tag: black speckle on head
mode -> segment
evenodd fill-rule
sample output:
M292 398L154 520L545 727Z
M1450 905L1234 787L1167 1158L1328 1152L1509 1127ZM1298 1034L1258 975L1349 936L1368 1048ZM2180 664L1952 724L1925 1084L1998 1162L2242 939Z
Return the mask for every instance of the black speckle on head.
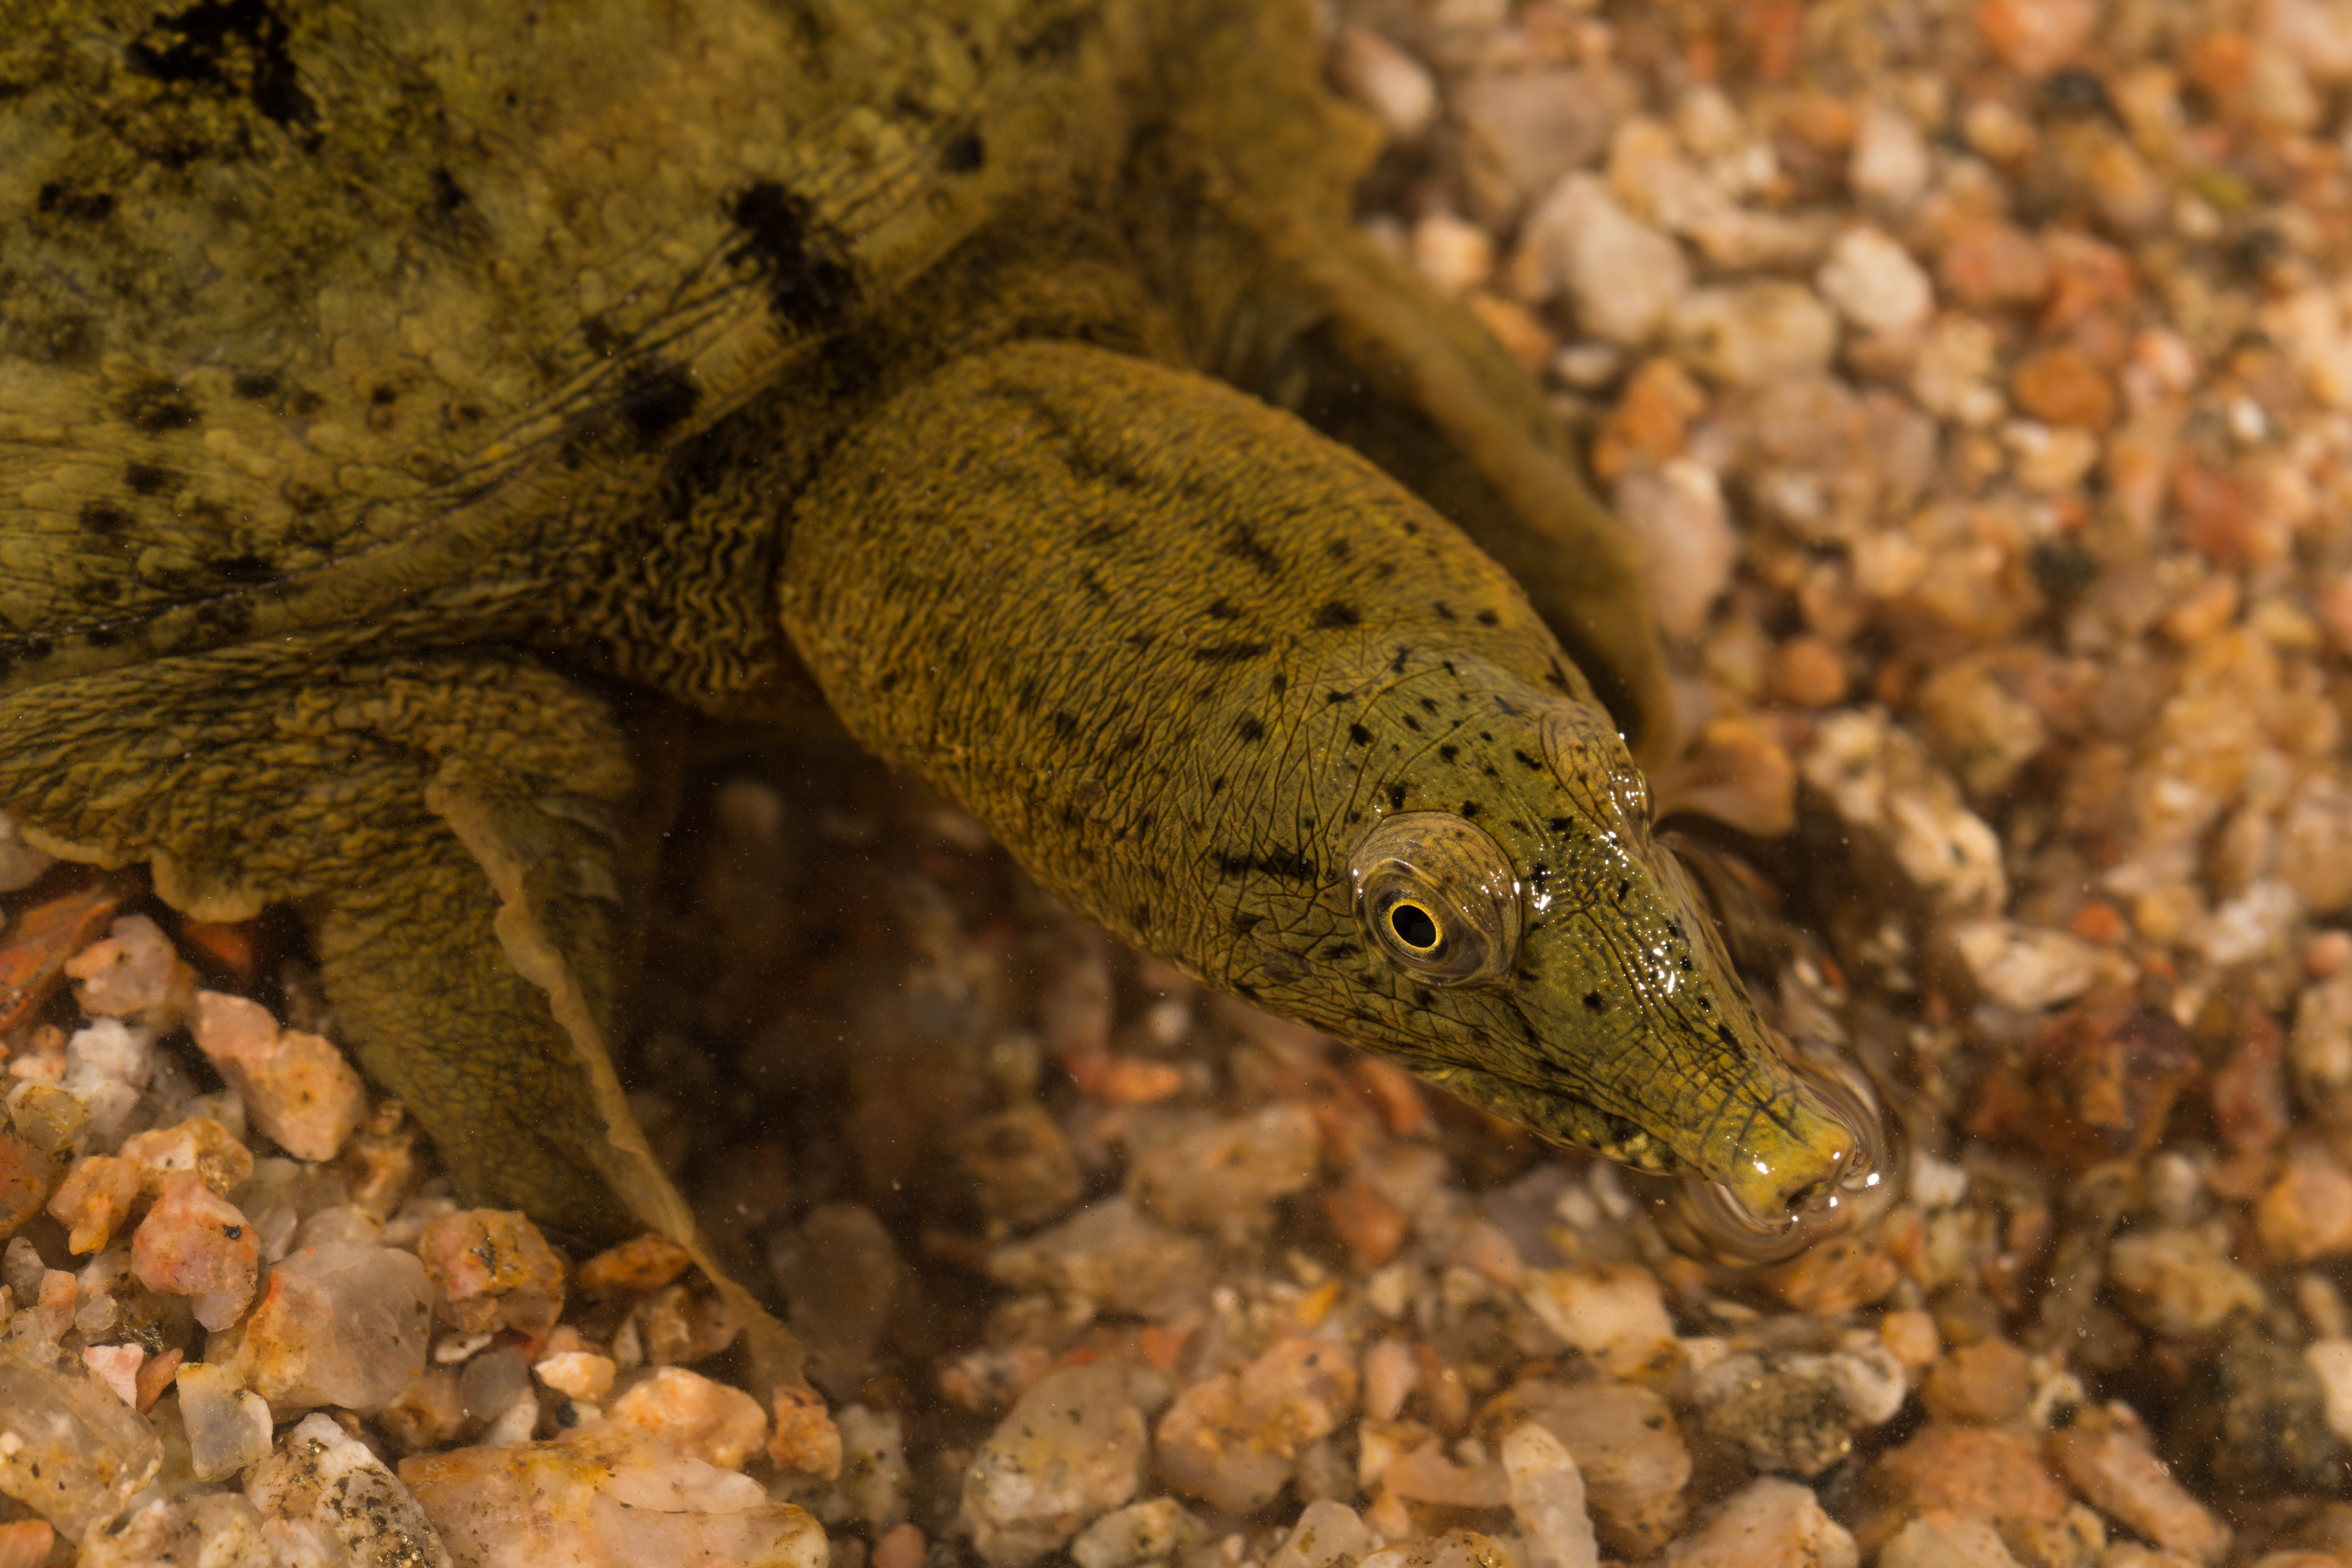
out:
M1402 810L1407 795L1407 786L1402 783L1389 785L1388 793L1391 809Z
M1353 627L1360 624L1360 613L1351 605L1339 601L1332 601L1324 605L1317 614L1315 624L1319 628L1335 630Z
M468 205L470 198L447 168L436 165L429 174L429 182L434 210L444 217L453 216Z
M1541 772L1544 768L1544 764L1522 750L1514 749L1513 756L1525 767L1532 771Z
M1246 527L1237 525L1230 530L1221 548L1226 552L1248 563L1269 577L1279 577L1283 570L1279 557Z
M76 222L97 222L110 216L115 209L116 199L110 192L83 190L55 181L43 184L37 195L37 210L41 214Z
M1066 711L1058 711L1051 716L1050 721L1059 738L1066 741L1075 738L1079 731L1080 726L1078 719L1074 715Z
M1424 712L1434 715L1439 711L1439 704L1433 699L1424 697L1420 700L1420 705Z
M1204 613L1210 617L1217 619L1237 619L1241 612L1225 598L1221 596L1214 599L1207 605Z
M1416 733L1423 732L1423 727L1417 719L1409 714L1402 716L1402 721L1407 729Z
M1548 665L1545 679L1547 683L1563 693L1572 694L1572 689L1566 676L1556 661L1550 661Z
M1081 569L1079 575L1080 586L1089 598L1098 605L1109 604L1112 596L1108 589L1101 581L1099 575L1091 564Z
M1261 656L1267 651L1269 645L1263 642L1207 645L1194 649L1192 656L1195 661L1214 665L1229 665L1246 661Z
M1216 858L1220 873L1229 877L1252 874L1267 876L1288 881L1313 881L1318 874L1315 865L1303 852L1275 847L1263 853L1252 856L1237 856L1221 853Z
M949 141L940 153L940 167L945 173L954 174L973 173L984 166L986 153L983 138L976 132L968 131Z
M690 417L701 395L691 375L684 368L657 360L646 360L627 366L616 409L643 448L656 447L667 435Z
M1426 988L1416 988L1412 994L1414 1005L1420 1007L1426 1008L1433 1005L1434 999L1433 993Z
M1402 674L1404 670L1408 658L1412 650L1409 647L1399 647L1396 651L1389 668L1392 673Z
M278 575L277 569L267 558L247 551L237 555L215 560L207 564L215 576L224 581L243 585L257 585L276 581Z
M1014 703L1016 710L1024 713L1034 711L1038 699L1038 682L1032 677L1024 679L1015 691Z
M1448 742L1438 749L1441 759L1450 763L1455 761L1459 754L1459 747Z
M775 182L761 181L741 191L728 205L728 216L744 236L734 256L754 267L767 281L772 307L787 324L803 330L816 327L843 314L856 299L856 280L836 236L815 219L807 201Z
M1348 731L1350 742L1354 744L1368 744L1372 739L1372 732L1361 723L1351 723Z
M318 118L315 105L300 83L288 44L289 27L264 0L202 0L172 16L158 16L147 32L126 47L124 59L131 71L168 86L196 87L234 93L239 89L258 113L279 128L309 130ZM303 137L305 148L316 148L316 136Z
M1464 801L1459 808L1459 813L1465 820L1474 819L1481 814L1483 808L1477 801Z
M1589 991L1582 998L1583 1005L1589 1010L1599 1012L1605 1010L1605 1003L1601 994L1597 991Z
M1223 792L1228 782L1224 775L1219 775L1212 779L1209 787L1209 791L1213 795Z
M1499 617L1494 610L1483 609L1475 613L1475 618L1478 625L1488 627L1496 626L1499 623Z
M175 384L165 381L154 380L142 383L125 394L118 408L123 418L136 429L147 434L159 434L193 426L199 420L198 411Z
M1234 724L1235 732L1245 742L1262 741L1266 731L1262 722L1254 716L1244 716Z
M265 373L240 373L232 379L232 391L238 398L249 401L262 401L277 396L281 387L277 376Z
M1344 563L1352 558L1352 545L1346 538L1335 538L1327 542L1324 548L1328 558L1335 562Z
M172 470L157 465L143 463L131 463L124 468L124 482L135 495L149 496L160 493L172 483L173 477Z
M88 531L103 536L117 532L131 521L131 514L111 503L101 500L93 500L84 504L79 514L79 523Z
M1270 691L1276 695L1284 694L1287 686L1287 679L1285 673L1278 670L1271 676L1268 683Z
M1126 531L1122 525L1106 521L1091 525L1077 536L1076 542L1080 546L1096 547L1109 543Z
M1438 617L1444 620L1452 621L1456 618L1450 607L1443 601L1433 603L1432 609Z
M1264 917L1258 913L1238 912L1233 916L1230 923L1232 930L1240 934L1246 934L1262 922Z

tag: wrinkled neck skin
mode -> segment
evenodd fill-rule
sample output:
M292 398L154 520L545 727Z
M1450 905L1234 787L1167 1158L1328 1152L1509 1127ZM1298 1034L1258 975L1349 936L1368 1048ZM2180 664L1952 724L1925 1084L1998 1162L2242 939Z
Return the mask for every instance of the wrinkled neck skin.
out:
M845 442L795 507L780 596L786 629L846 727L890 763L921 773L982 819L1039 879L1125 937L1216 986L1374 1051L1545 1135L1653 1171L1696 1173L1724 1183L1759 1214L1777 1214L1835 1177L1852 1139L1781 1064L1677 875L1648 838L1646 792L1608 720L1514 584L1449 524L1369 464L1287 416L1206 379L1075 344L1007 344L953 364L898 396ZM1496 861L1517 936L1490 975L1446 984L1398 963L1373 940L1350 872L1376 828L1417 812Z

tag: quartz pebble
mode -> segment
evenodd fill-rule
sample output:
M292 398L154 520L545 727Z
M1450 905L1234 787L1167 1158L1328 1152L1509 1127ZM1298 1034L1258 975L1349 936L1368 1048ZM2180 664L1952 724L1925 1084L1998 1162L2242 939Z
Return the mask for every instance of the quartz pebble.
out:
M593 1402L601 1399L611 1389L617 1368L611 1357L583 1351L571 1351L551 1354L531 1364L532 1373L547 1386L572 1398Z
M1438 89L1427 70L1410 55L1377 34L1353 27L1342 29L1333 40L1328 67L1334 83L1346 97L1370 111L1395 140L1407 142L1417 141L1433 122L1439 110Z
M751 1394L678 1366L654 1367L612 1400L606 1409L611 1417L644 1427L675 1451L720 1468L740 1469L747 1458L762 1447L768 1436L766 1415Z
M1505 1437L1500 1455L1508 1478L1508 1501L1527 1547L1530 1568L1598 1568L1599 1548L1586 1504L1586 1487L1573 1458L1543 1426L1528 1422Z
M1723 1440L1742 1446L1756 1468L1816 1476L1850 1452L1855 1429L1889 1420L1900 1407L1906 1385L1899 1366L1882 1347L1873 1346L1871 1360L1853 1352L1738 1352L1697 1372L1691 1384L1703 1424Z
M1202 1531L1197 1521L1173 1498L1159 1498L1116 1510L1095 1520L1070 1543L1069 1553L1079 1568L1132 1568L1181 1556L1198 1541Z
M691 1266L691 1256L676 1241L656 1233L646 1233L601 1252L582 1264L574 1275L574 1283L583 1294L595 1300L619 1295L650 1293L672 1283Z
M2352 1339L2335 1337L2315 1340L2305 1347L2304 1354L2321 1387L2326 1423L2340 1441L2352 1444Z
M1244 1118L1214 1121L1156 1145L1140 1158L1129 1184L1130 1194L1152 1214L1184 1229L1206 1233L1233 1247L1244 1244L1272 1226L1274 1202L1304 1188L1316 1176L1320 1147L1312 1110L1303 1103L1284 1100Z
M449 1215L430 1223L416 1241L416 1253L438 1297L438 1310L453 1324L471 1333L509 1328L529 1335L545 1334L560 1316L563 1297L563 1266L534 1225L520 1211L473 1209Z
M2072 1427L2054 1433L2048 1443L2052 1458L2070 1482L2094 1506L2162 1548L2207 1565L2219 1562L2227 1552L2232 1531L2184 1489L2130 1426L2102 1412L2092 1412Z
M2274 1256L2297 1264L2352 1250L2352 1176L2324 1150L2308 1145L2292 1153L2279 1177L2263 1194L2255 1207L2256 1230L2264 1248Z
M1360 1562L1372 1553L1377 1541L1354 1510L1326 1499L1309 1502L1284 1540L1266 1559L1266 1568L1342 1568L1343 1564Z
M1979 1518L1936 1513L1911 1520L1881 1548L1877 1559L1878 1568L2020 1568L1993 1525Z
M2170 1336L2185 1337L2213 1330L2237 1310L2262 1310L2268 1300L2258 1280L2229 1258L2227 1232L2210 1225L2193 1226L2157 1226L2119 1237L2108 1250L2109 1275L2130 1311L2151 1327Z
M180 1497L158 1499L142 1506L115 1531L87 1539L77 1560L78 1568L284 1568L285 1561L263 1533L261 1516L243 1495L236 1492L198 1492Z
M639 1568L641 1564L670 1563L739 1568L826 1568L830 1554L823 1529L802 1508L769 1500L759 1485L742 1475L671 1452L638 1426L600 1421L554 1441L460 1449L404 1459L399 1475L459 1568Z
M1061 1223L990 1253L987 1271L998 1283L1019 1289L1055 1291L1084 1296L1108 1310L1150 1318L1165 1317L1206 1297L1213 1271L1206 1247L1198 1238L1160 1223L1127 1197L1094 1203Z
M1860 1559L1853 1536L1824 1512L1811 1489L1785 1479L1766 1476L1734 1494L1709 1523L1666 1549L1664 1568L1855 1568Z
M1597 1367L1620 1376L1633 1376L1673 1364L1678 1353L1673 1326L1666 1314L1656 1279L1646 1270L1633 1265L1605 1265L1594 1268L1528 1271L1524 1300L1538 1320Z
M113 921L106 939L83 949L64 963L64 973L77 983L77 1000L86 1013L130 1019L160 1027L173 1024L192 997L194 974L163 931L143 915L129 915Z
M774 1426L766 1449L771 1459L781 1470L796 1471L828 1481L840 1475L844 1443L838 1427L820 1399L806 1391L787 1384L777 1387L773 1399Z
M911 1472L904 1453L903 1422L895 1412L875 1410L853 1403L839 1408L835 1417L842 1445L840 1492L853 1517L862 1520L877 1531L890 1528L906 1519Z
M1836 317L1811 291L1791 282L1768 281L1697 289L1675 302L1665 331L1685 363L1715 381L1735 387L1762 386L1818 372L1827 365L1837 344Z
M308 1161L331 1160L365 1119L368 1102L363 1083L338 1049L322 1037L298 1030L281 1030L268 1010L248 999L201 990L194 996L193 1029L199 1047L242 1099L256 1126L289 1153Z
M1201 1381L1183 1392L1160 1420L1155 1432L1155 1452L1160 1475L1176 1489L1204 1500L1222 1512L1249 1512L1271 1501L1289 1479L1299 1449L1334 1430L1356 1403L1356 1373L1349 1357L1338 1346L1294 1337L1279 1342L1247 1366Z
M1654 1556L1681 1531L1688 1517L1685 1489L1692 1475L1693 1462L1669 1405L1652 1388L1609 1379L1570 1384L1530 1377L1494 1398L1477 1415L1476 1428L1492 1446L1530 1421L1540 1425L1569 1451L1578 1468L1601 1542L1614 1555L1631 1562Z
M331 1404L365 1409L393 1397L423 1373L433 1293L424 1268L413 1255L394 1248L338 1243L292 1252L274 1268L232 1361L247 1383L281 1414Z
M268 1405L257 1394L247 1390L236 1371L225 1365L195 1363L182 1364L176 1374L182 1422L187 1436L191 1467L199 1480L217 1480L237 1474L270 1452L273 1426Z
M164 1181L176 1173L194 1173L214 1194L226 1197L251 1176L256 1166L252 1153L228 1127L211 1116L192 1116L172 1126L137 1133L125 1140L117 1152L139 1169L142 1191L151 1197L159 1194Z
M1579 171L1564 177L1530 213L1509 266L1507 282L1514 295L1536 304L1564 294L1580 331L1608 342L1637 347L1657 334L1690 287L1690 267L1675 240L1626 210L1598 176Z
M1902 246L1883 231L1865 225L1842 234L1816 277L1819 290L1853 326L1869 332L1894 334L1914 332L1924 325L1934 309L1933 287L1927 276Z
M150 1424L89 1373L77 1357L65 1356L53 1346L20 1336L0 1341L0 1490L35 1510L68 1541L79 1541L110 1522L154 1476L163 1461L161 1443Z
M128 1161L110 1155L96 1154L79 1158L47 1200L47 1213L68 1226L68 1249L79 1256L102 1250L126 1219L140 1191L140 1171Z
M214 1193L195 1172L183 1170L163 1178L155 1203L133 1237L131 1264L141 1283L150 1289L193 1298L196 1319L208 1329L222 1330L237 1321L254 1297L259 1265L259 1240L241 1211Z
M1127 1501L1138 1487L1145 1444L1144 1425L1119 1369L1106 1363L1063 1369L1029 1389L974 1456L962 1479L962 1506L974 1548L992 1568L1022 1568L1069 1541L1086 1523Z

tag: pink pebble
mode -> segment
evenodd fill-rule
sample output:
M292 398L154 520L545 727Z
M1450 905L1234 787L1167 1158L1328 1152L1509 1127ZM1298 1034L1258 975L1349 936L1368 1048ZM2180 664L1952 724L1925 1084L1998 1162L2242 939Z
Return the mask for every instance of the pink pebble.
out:
M129 1405L136 1406L138 1403L138 1372L145 1358L145 1350L136 1345L108 1344L86 1347L80 1353L82 1362L99 1380L114 1392Z
M132 1272L150 1290L194 1297L196 1319L207 1329L217 1331L233 1324L254 1297L258 1271L258 1239L253 1226L235 1205L212 1193L196 1173L182 1171L164 1177L157 1201L132 1239Z

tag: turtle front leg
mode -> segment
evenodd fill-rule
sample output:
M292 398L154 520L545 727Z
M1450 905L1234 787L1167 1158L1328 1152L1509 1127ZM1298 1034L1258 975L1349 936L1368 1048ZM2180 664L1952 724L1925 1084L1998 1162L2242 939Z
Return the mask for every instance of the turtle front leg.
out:
M596 1242L643 1226L672 1237L695 1255L744 1324L761 1385L798 1378L799 1349L788 1332L719 1268L627 1110L605 1046L613 1026L621 889L616 863L634 785L625 741L601 703L558 676L521 660L461 656L394 660L308 659L280 648L231 649L41 687L0 703L0 801L36 840L68 858L113 866L146 860L163 900L200 919L247 919L272 901L298 901L313 913L323 976L344 1039L369 1077L410 1106L467 1201L520 1208L551 1227Z

